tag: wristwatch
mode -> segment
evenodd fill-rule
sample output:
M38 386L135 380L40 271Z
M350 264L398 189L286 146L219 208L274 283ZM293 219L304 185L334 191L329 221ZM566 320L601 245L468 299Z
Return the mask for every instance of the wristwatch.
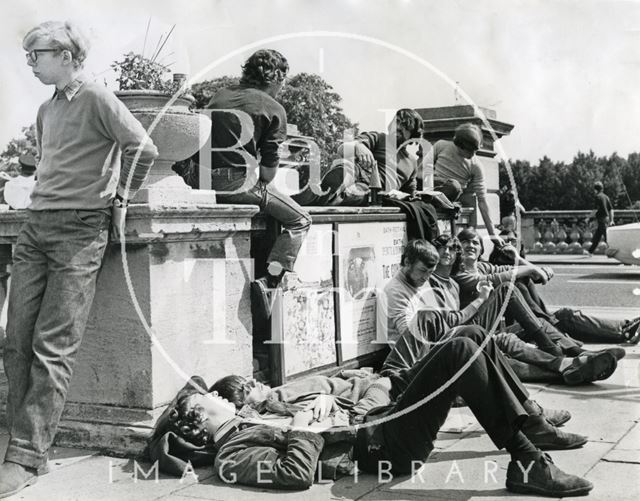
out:
M113 206L117 208L126 208L128 205L128 201L118 194L116 194L114 199L113 202Z

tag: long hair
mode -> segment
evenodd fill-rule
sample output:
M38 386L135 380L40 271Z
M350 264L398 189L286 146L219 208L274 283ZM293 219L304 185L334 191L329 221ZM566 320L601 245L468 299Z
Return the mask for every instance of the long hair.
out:
M453 276L457 274L460 268L461 262L461 249L459 240L455 237L448 234L442 234L433 240L434 247L438 250L443 247L450 245L453 245L454 249L454 260L452 264L450 272L450 276Z

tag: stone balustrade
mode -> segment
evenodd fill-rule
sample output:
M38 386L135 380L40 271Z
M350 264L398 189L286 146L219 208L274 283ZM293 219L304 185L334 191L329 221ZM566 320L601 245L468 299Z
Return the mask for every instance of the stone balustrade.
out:
M528 211L521 214L521 237L526 252L536 254L581 254L590 247L595 229L595 221L587 222L592 210L577 210L575 211ZM615 223L618 225L635 222L637 217L637 212L632 210L615 210ZM605 242L601 241L596 250L596 254L604 254L607 247Z

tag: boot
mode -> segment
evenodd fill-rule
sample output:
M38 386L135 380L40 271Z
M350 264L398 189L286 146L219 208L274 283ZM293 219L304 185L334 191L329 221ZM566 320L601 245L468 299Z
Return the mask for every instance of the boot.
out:
M34 484L37 480L37 475L35 469L28 468L22 465L5 461L0 467L0 499L14 495L21 491L26 487Z
M543 415L533 416L530 414L523 425L521 430L537 448L544 450L563 450L579 448L585 444L588 440L586 436L564 432L547 422Z
M508 490L516 493L542 495L542 496L555 497L583 496L593 489L593 484L589 481L577 476L565 473L556 466L548 455L539 451L535 453L523 454L519 457L514 457L508 465L506 484Z

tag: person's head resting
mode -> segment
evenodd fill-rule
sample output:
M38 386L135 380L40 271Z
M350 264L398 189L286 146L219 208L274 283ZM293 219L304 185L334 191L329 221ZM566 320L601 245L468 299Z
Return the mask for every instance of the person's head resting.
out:
M222 378L215 382L208 391L215 392L233 404L238 411L245 406L249 406L260 414L266 412L286 416L293 416L300 408L294 405L278 401L273 398L273 392L271 388L251 378L246 378L236 375L230 375Z
M44 84L53 84L76 73L82 69L89 49L89 41L77 26L70 22L52 21L47 21L30 30L23 39L23 47L27 53L27 63L34 68L34 73Z
M414 139L422 138L423 132L423 119L415 109L404 108L397 111L393 119L388 126L389 133L396 136L397 144L399 145L409 140Z
M473 227L467 227L460 231L457 236L461 246L463 259L473 259L473 261L477 261L481 257L484 252L484 248L482 239Z
M197 446L206 446L214 444L215 433L222 424L235 416L236 410L234 405L214 392L207 393L191 392L180 397L169 413L169 429L185 440Z
M244 85L260 89L275 97L281 89L284 83L289 67L287 59L278 51L271 49L261 49L252 54L246 61L242 67L242 73L240 83Z
M402 270L408 282L415 287L420 287L426 283L433 272L439 260L438 253L435 247L427 241L422 239L415 239L408 242L403 251L401 262Z
M456 146L458 147L460 152L463 157L468 159L472 158L482 145L482 131L478 126L470 123L466 123L459 126L455 129L453 141Z
M596 194L601 193L603 190L603 186L602 182L598 181L594 183L593 188Z
M447 234L441 234L433 240L433 244L437 251L439 256L439 260L436 268L436 272L441 271L447 272L452 275L456 274L459 264L459 260L461 252L460 243L457 238Z

